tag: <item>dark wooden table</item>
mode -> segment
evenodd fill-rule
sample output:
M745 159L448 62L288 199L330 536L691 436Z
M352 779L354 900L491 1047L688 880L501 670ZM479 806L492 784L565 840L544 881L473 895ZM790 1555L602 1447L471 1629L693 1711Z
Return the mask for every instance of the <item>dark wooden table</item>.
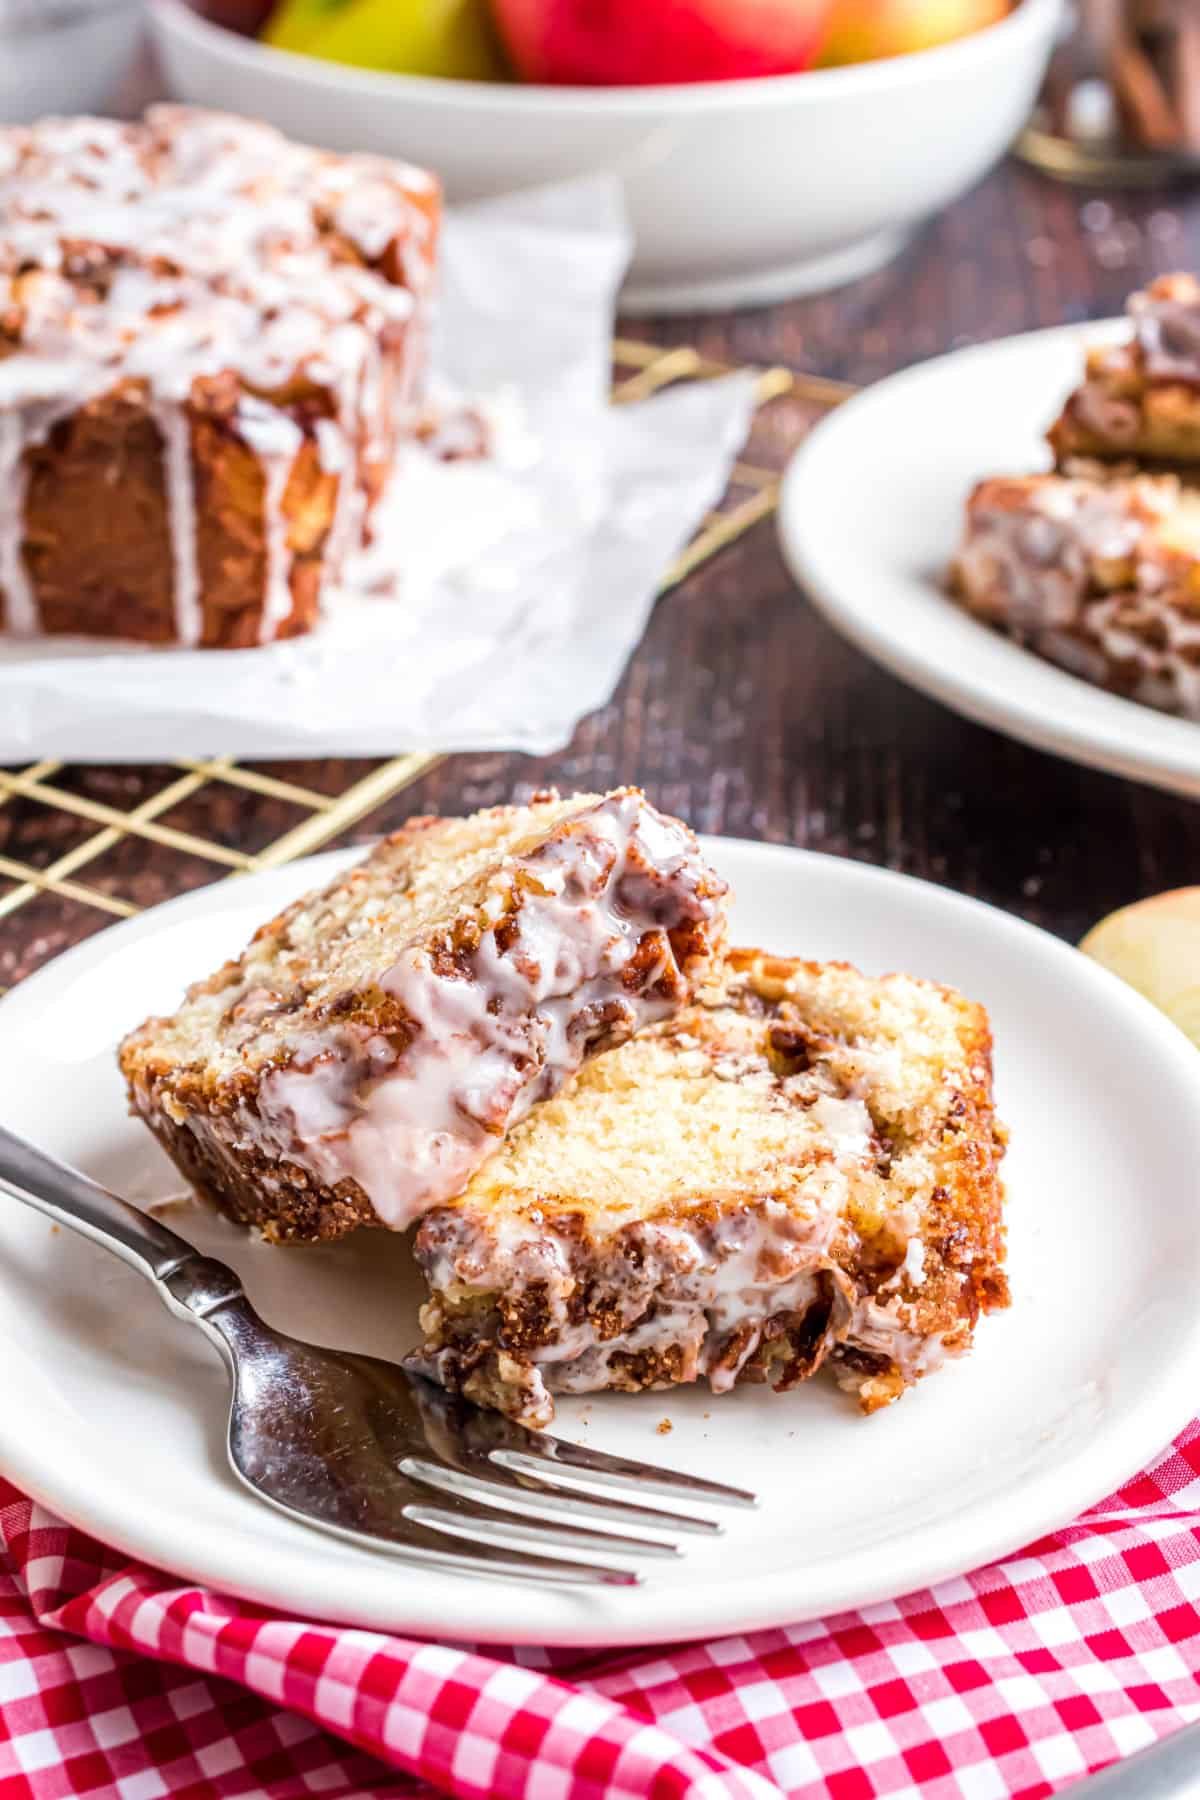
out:
M582 724L570 746L543 760L508 754L453 756L355 828L364 837L418 810L460 811L522 795L552 779L569 788L635 781L702 829L812 847L911 872L983 897L1072 938L1110 908L1144 893L1200 880L1200 809L1188 801L1053 759L973 725L910 691L838 639L791 584L769 518L664 596L612 702ZM1200 265L1200 194L1137 196L1066 189L1012 162L926 229L897 264L853 288L822 298L716 318L631 322L625 334L659 343L690 343L722 361L785 365L863 383L955 345L1119 311L1127 291L1158 272ZM103 922L100 916L50 894L0 920L0 986L7 985ZM127 840L88 876L143 905L220 873L150 842ZM286 802L211 788L194 799L188 829L252 851L288 827ZM81 825L18 796L0 810L0 855L41 866L64 849ZM166 770L72 770L75 790L127 809L170 779ZM763 412L752 449L753 461L780 467L811 415L787 398ZM272 772L333 793L363 771L350 764L301 764Z

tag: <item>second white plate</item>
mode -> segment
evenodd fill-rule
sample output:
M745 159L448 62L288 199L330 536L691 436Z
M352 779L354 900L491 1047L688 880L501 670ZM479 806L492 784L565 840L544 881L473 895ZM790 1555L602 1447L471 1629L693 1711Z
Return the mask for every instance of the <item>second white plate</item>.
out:
M724 1540L693 1545L678 1567L650 1563L641 1589L546 1590L416 1568L309 1531L255 1501L228 1473L223 1447L226 1376L206 1340L169 1316L139 1277L106 1253L10 1200L0 1201L0 1470L53 1510L139 1558L298 1616L479 1641L585 1645L668 1641L781 1624L896 1595L987 1561L1062 1523L1142 1466L1189 1418L1200 1392L1200 1058L1182 1034L1115 978L1051 937L983 905L898 875L780 848L717 840L707 848L737 889L736 935L784 953L846 957L875 972L900 967L954 984L988 1004L996 1031L999 1105L1013 1132L1008 1169L1012 1310L982 1322L974 1353L870 1420L824 1380L783 1396L752 1387L717 1400L701 1389L563 1402L558 1430L614 1451L735 1479L761 1491L761 1512L730 1515ZM184 983L240 948L257 924L345 859L325 857L286 870L209 888L112 929L58 960L0 1004L0 1091L6 1123L142 1202L178 1189L178 1179L126 1108L112 1049L124 1027L175 1002ZM394 1358L415 1341L418 1292L404 1241L374 1233L322 1250L272 1250L197 1207L168 1216L183 1234L237 1266L265 1316L297 1334Z
M962 534L964 504L974 482L988 474L1029 473L1050 466L1043 435L1066 394L1079 382L1086 346L1123 330L1117 321L1029 334L957 352L913 367L862 392L821 424L795 455L784 482L779 515L783 548L794 573L837 630L904 680L962 713L1041 749L1182 793L1200 796L1200 727L1104 692L1052 666L970 618L947 598L945 574Z

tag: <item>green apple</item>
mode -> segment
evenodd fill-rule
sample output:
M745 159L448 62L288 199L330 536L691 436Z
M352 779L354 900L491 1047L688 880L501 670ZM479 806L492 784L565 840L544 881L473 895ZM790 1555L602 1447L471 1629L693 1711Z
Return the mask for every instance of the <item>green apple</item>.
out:
M274 47L293 50L304 50L312 37L322 25L329 22L338 11L346 10L352 0L278 0L260 33L262 39Z
M508 75L492 28L486 0L282 0L262 34L267 42L331 61L367 68L458 79L503 80Z

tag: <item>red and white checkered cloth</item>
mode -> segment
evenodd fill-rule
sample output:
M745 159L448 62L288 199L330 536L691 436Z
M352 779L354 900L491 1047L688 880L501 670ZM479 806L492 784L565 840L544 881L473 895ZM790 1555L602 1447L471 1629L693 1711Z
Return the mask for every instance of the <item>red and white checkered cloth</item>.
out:
M0 1796L5 1800L119 1796L121 1800L333 1797L445 1795L471 1800L761 1800L826 1793L840 1800L1039 1797L1200 1715L1200 1421L1150 1469L1081 1520L994 1567L902 1600L806 1625L665 1650L486 1653L288 1619L184 1585L101 1547L0 1483Z

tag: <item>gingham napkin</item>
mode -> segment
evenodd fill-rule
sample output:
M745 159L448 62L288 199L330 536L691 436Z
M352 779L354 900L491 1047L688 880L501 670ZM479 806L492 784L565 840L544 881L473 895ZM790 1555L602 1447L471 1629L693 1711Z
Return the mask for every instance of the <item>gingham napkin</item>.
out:
M905 1599L803 1626L664 1650L560 1652L474 1650L288 1619L178 1583L100 1546L0 1482L0 1795L6 1800L117 1796L122 1800L331 1797L445 1794L469 1800L774 1800L784 1796L1035 1799L1200 1715L1200 1420L1149 1470L1080 1520L998 1565Z

